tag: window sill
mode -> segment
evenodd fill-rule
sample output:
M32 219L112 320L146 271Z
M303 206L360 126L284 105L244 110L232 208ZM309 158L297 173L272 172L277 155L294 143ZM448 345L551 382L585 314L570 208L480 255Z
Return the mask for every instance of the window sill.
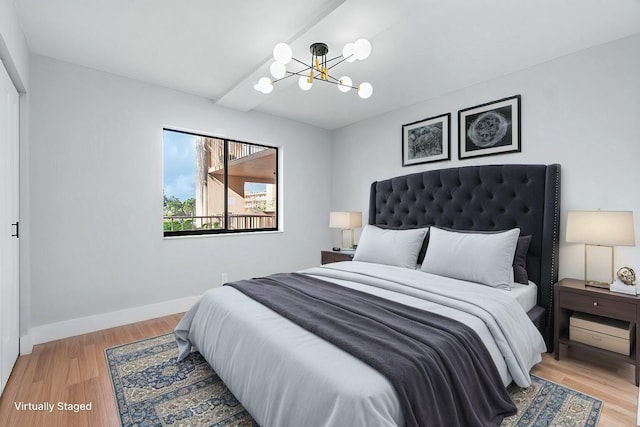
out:
M282 230L268 230L264 231L250 231L242 232L244 231L235 232L219 233L197 234L176 235L172 236L162 236L164 241L165 240L195 239L201 238L220 237L247 236L258 236L268 234L279 234L285 232Z

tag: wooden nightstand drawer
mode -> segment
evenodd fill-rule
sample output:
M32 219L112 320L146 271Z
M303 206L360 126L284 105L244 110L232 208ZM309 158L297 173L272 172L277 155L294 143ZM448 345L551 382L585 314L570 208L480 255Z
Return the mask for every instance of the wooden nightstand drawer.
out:
M631 355L631 350L635 334L635 324L630 322L577 312L570 317L569 339L575 341L629 356Z
M562 308L603 316L613 317L617 319L635 322L636 318L636 304L632 303L627 303L598 296L599 295L584 295L571 292L561 292L559 304Z
M322 265L330 263L345 261L352 261L354 254L352 253L339 252L329 251L321 251L321 263Z

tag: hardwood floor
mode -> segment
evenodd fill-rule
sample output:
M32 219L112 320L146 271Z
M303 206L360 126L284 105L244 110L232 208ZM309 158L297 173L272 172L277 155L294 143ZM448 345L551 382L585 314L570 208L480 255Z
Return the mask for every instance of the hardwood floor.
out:
M55 426L66 427L99 427L120 426L104 352L106 348L149 337L171 332L181 318L183 314L174 315L60 340L35 346L32 354L19 357L0 401L0 426L23 427ZM91 410L76 412L55 410L51 412L26 410L21 411L16 409L15 404L20 402L33 403L51 402L56 406L58 402L69 403L91 403Z
M604 357L584 356L578 350L562 347L560 356L560 360L556 361L552 354L543 354L543 362L534 367L531 372L539 376L582 392L602 400L604 404L602 413L598 425L603 427L636 426L636 418L638 399L638 389L635 385L635 373L632 365L608 361Z
M66 427L105 426L119 426L119 421L103 349L121 344L171 332L183 314L169 316L34 346L33 354L19 358L0 401L0 426L22 427L55 426ZM631 364L611 364L601 359L585 358L571 350L563 349L560 361L555 361L552 354L544 354L542 363L532 369L533 374L578 390L602 400L605 404L598 426L635 426L638 389L634 384L634 373ZM16 409L15 404L22 402L35 404L44 402L83 403L91 403L91 410L75 412L55 410L51 412Z

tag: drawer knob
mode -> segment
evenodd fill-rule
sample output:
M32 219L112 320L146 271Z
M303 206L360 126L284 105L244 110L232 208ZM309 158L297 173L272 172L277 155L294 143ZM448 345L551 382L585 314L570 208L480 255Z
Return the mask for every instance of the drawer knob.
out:
M598 305L597 301L593 303L594 306L598 306Z

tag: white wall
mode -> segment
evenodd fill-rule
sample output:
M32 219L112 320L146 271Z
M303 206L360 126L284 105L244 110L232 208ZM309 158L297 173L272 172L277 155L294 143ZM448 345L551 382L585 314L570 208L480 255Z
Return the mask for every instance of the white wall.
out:
M218 107L208 100L38 56L31 57L31 147L29 160L31 189L31 323L33 327L201 294L219 284L223 271L232 280L298 269L319 264L320 250L330 245L327 226L330 188L325 184L330 166L330 132L314 127L258 113L241 113ZM281 147L284 232L278 233L171 239L162 239L162 126L192 130L214 135Z
M566 210L631 210L635 211L636 248L616 247L616 267L630 265L640 272L640 57L640 34L561 58L515 73L337 130L333 135L333 185L331 208L335 210L361 210L366 217L370 182L377 180L432 169L481 164L514 163L562 164L562 222L566 217ZM457 110L516 94L522 94L522 152L458 161ZM447 112L452 112L452 161L403 168L401 157L401 125ZM561 230L560 277L583 277L583 246L564 243L564 223Z

